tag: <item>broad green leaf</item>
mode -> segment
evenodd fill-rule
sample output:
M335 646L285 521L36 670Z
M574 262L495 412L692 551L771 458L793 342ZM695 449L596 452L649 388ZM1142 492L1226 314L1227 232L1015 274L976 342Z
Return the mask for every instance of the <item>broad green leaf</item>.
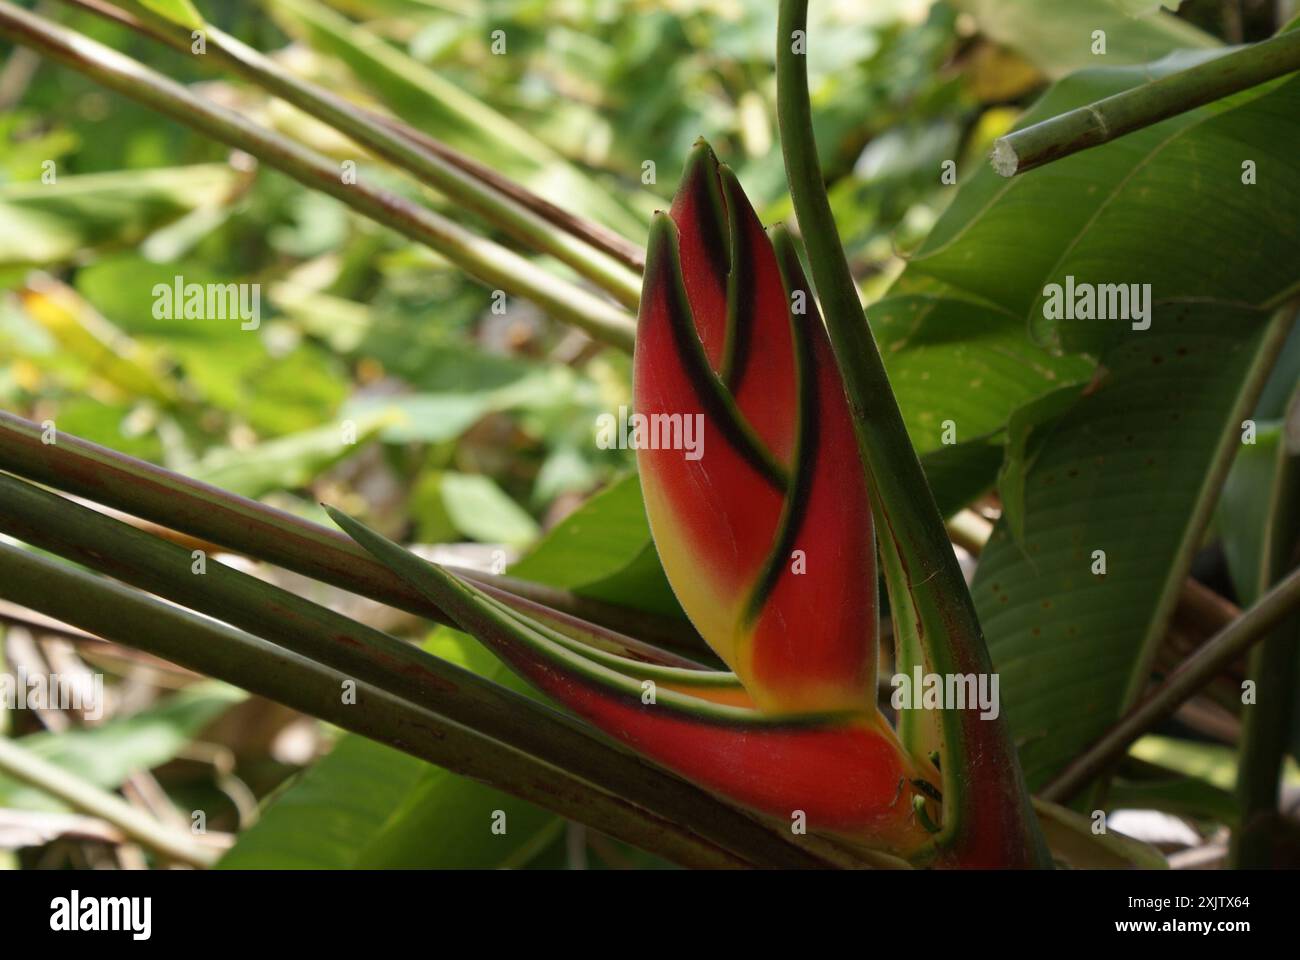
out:
M1009 460L1001 482L1011 499L978 568L973 591L1031 788L1042 785L1116 718L1139 689L1204 523L1250 400L1276 350L1281 321L1268 321L1272 308L1295 288L1300 257L1300 186L1287 174L1285 156L1300 153L1300 131L1280 132L1276 118L1300 109L1300 81L1289 80L1239 95L1007 181L983 168L967 180L897 284L906 293L937 279L945 297L985 302L1015 318L1023 357L1040 338L1050 350L1091 353L1102 373L1046 435L1031 434L1034 456ZM1150 328L1137 318L1046 320L1044 289L1069 277L1084 283L1150 283ZM1170 58L1149 67L1095 69L1073 75L1049 90L1023 123L1084 104L1202 59L1205 53ZM1087 365L1007 400L1002 419L1052 390L1081 382ZM1274 174L1251 185L1241 182L1246 158ZM952 310L983 323L976 307L958 303ZM1105 551L1106 574L1093 574L1097 551ZM1023 539L1012 537L1011 522L1023 525Z
M1300 130L1277 121L1300 110L1300 81L1294 78L1195 110L1009 180L984 167L968 181L908 267L1007 309L1031 325L1039 340L1071 352L1100 352L1128 326L1094 319L1053 319L1045 315L1048 285L1065 285L1070 276L1079 284L1147 284L1153 308L1188 299L1230 305L1276 306L1297 289L1295 254L1300 248L1294 224L1300 216L1300 183L1291 173L1300 144ZM1055 85L1023 120L1022 126L1191 65L1198 57L1172 57L1147 67L1096 69L1076 74ZM1256 183L1243 183L1247 163L1254 164Z
M206 406L230 412L245 420L263 436L275 436L313 429L326 420L352 419L360 423L366 414L335 417L349 387L341 374L342 364L332 355L307 342L281 356L272 356L259 336L249 331L210 343L175 341L172 351L184 369L187 380L196 387Z
M1010 311L951 291L896 293L869 308L869 318L914 446L923 457L950 445L982 440L1004 429L1012 413L1030 401L1067 384L1084 381L1091 375L1093 363L1081 357L1052 355L1024 337L1024 319Z
M572 589L599 580L627 566L635 560L646 544L648 533L638 476L631 474L615 482L592 498L553 529L534 551L510 568L510 575Z
M1240 604L1244 607L1251 605L1268 585L1265 564L1268 559L1266 541L1269 534L1279 532L1276 518L1272 517L1273 495L1279 472L1279 462L1283 453L1283 434L1281 421L1256 422L1256 433L1252 443L1243 443L1225 483L1219 504L1217 519L1229 572Z
M342 737L330 753L275 799L259 821L244 833L219 864L224 869L494 869L522 859L563 824L557 817L483 785L459 777L374 741L351 734ZM504 814L505 834L492 833L495 811Z
M74 282L75 288L113 323L134 337L169 347L178 343L198 342L207 347L212 341L257 339L242 329L239 319L223 320L185 318L183 310L154 309L161 301L156 294L160 285L174 290L177 277L184 285L193 284L206 289L209 284L223 285L239 282L238 278L224 275L209 264L194 258L167 263L155 263L133 252L108 256L78 270Z
M61 400L57 406L54 418L60 431L110 447L120 452L143 459L157 461L162 459L164 446L150 416L134 417L141 409L133 404L105 404L89 396L75 395Z
M248 330L239 316L193 318L177 310L158 309L162 287L173 292L177 282L206 289L208 285L253 284L252 280L228 274L194 258L163 264L154 263L134 253L109 257L77 271L75 284L79 292L115 324L143 343L159 348L178 361L188 385L206 407L227 411L247 420L262 435L279 435L307 429L333 415L347 393L342 363L312 342L302 343L286 352L279 346L273 356L264 323L259 330ZM259 297L260 313L266 312L266 297ZM240 291L240 297L251 297L251 292Z
M999 473L999 492L1002 503L1003 516L1015 542L1024 544L1024 491L1025 479L1037 456L1047 431L1054 427L1056 421L1076 403L1083 389L1082 385L1069 385L1045 394L1013 412L1007 424L1007 443L1005 459Z
M1163 4L1149 0L953 0L955 7L973 16L981 31L994 40L1019 52L1050 77L1056 78L1087 66L1137 64L1155 60L1175 50L1218 46L1216 38L1158 8ZM1105 54L1094 53L1094 31L1104 31Z
M536 549L509 569L509 575L573 590L580 594L662 614L684 618L658 561L645 515L638 477L633 473L611 484L550 531Z
M1235 445L1246 383L1259 363L1266 318L1256 311L1189 303L1161 311L1151 329L1102 355L1110 376L1066 413L1042 444L1024 479L1023 540L1017 544L1004 517L982 555L972 593L1001 679L1002 696L1031 788L1041 785L1118 718L1149 665L1147 654L1162 634L1208 509L1207 476Z
M951 517L973 501L993 488L999 466L1003 461L1003 448L1000 441L985 438L938 448L922 455L921 462L928 482L942 516Z
M244 692L216 681L206 681L191 686L140 712L111 719L100 726L80 728L59 733L35 733L22 738L19 742L42 758L75 773L87 781L108 789L117 788L132 772L151 769L169 761L204 727L246 696ZM66 809L43 792L0 776L0 806L44 810Z
M13 183L0 186L0 265L20 264L39 265L59 263L70 259L87 248L137 242L151 231L199 207L220 205L230 196L238 174L234 169L221 163L83 175L58 175L55 183Z

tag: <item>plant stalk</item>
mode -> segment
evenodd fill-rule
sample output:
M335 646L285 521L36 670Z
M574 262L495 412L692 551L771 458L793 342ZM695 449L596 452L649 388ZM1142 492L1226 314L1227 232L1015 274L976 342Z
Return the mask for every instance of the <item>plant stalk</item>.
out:
M785 841L730 807L609 742L585 724L391 636L211 559L205 561L205 573L194 574L191 551L15 478L0 473L0 530L18 539L220 620L435 714L446 721L487 736L613 793L663 818L689 824L703 836L719 831L727 843L759 844L760 862L774 857L799 866L800 859Z
M340 532L68 434L58 433L46 444L41 426L0 410L0 468L13 473L180 532L447 625L454 625L450 618ZM531 602L675 649L693 649L691 629L679 621L575 595L569 591L488 574L465 572L465 576L494 597L528 613Z
M1248 674L1254 685L1254 701L1243 707L1242 733L1239 740L1236 795L1241 823L1230 839L1229 864L1234 869L1272 868L1279 825L1279 803L1284 764L1291 742L1297 703L1296 684L1300 674L1300 611L1285 619L1252 651ZM1300 567L1300 453L1288 438L1285 418L1273 464L1267 526L1263 534L1257 591L1263 592L1286 571ZM1300 387L1295 388L1284 410L1300 416Z
M1002 177L1011 177L1062 158L1111 141L1164 120L1285 75L1300 70L1300 30L1293 30L1220 56L1206 62L1040 122L996 140L990 159L993 168Z
M781 0L777 47L778 113L784 157L794 206L807 245L809 265L854 420L860 453L883 542L881 551L897 635L912 635L929 673L988 675L992 665L970 595L918 457L909 438L842 249L816 153L807 78L807 0ZM1049 860L1005 719L981 720L977 711L941 710L944 822L935 846L962 859L1008 866L1050 866Z
M1130 745L1193 696L1223 668L1260 640L1300 606L1300 570L1296 570L1266 593L1237 620L1214 636L1170 674L1155 690L1129 711L1099 739L1055 778L1041 793L1044 798L1059 803L1066 803L1122 756Z
M609 231L569 214L460 153L395 121L359 107L317 85L298 78L255 49L210 24L204 26L206 54L253 83L343 133L382 158L427 183L458 204L474 212L529 247L557 258L627 307L635 309L639 301L640 279L626 264L628 248L640 249ZM99 0L63 0L165 43L184 54L193 44L189 30L158 17L146 23ZM621 262L611 259L611 249L621 255Z
M5 544L0 544L0 595L130 648L140 649L200 673L214 677L514 795L686 866L725 867L752 865L751 861L703 839L698 821L689 827L657 816L566 771L378 687L233 628L145 596L129 588ZM741 825L769 846L767 852L788 867L824 865L744 814L713 801L714 806L743 821ZM666 773L661 781L694 789Z

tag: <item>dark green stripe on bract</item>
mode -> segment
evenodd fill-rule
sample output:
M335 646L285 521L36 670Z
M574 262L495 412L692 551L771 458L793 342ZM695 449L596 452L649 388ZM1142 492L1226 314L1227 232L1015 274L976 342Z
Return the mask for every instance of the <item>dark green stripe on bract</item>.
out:
M731 251L731 266L727 283L727 315L723 359L720 372L721 380L734 396L743 377L748 363L755 319L756 279L754 275L754 253L751 234L745 213L748 205L735 174L727 166L720 166L719 171L726 208Z
M727 208L719 185L718 172L719 163L710 145L702 138L697 140L688 158L683 174L681 188L689 192L703 239L703 244L715 277L727 277L731 264L729 252Z
M802 316L796 316L791 305L788 310L796 372L797 419L793 453L794 475L786 496L774 544L744 611L745 627L751 626L761 613L784 569L804 522L820 442L818 390L818 373L811 325L820 321L815 311L814 302L789 235L779 227L773 234L777 260L788 305L795 290L803 290L808 312Z
M676 226L668 215L659 213L651 223L642 306L651 302L652 291L661 291L675 348L684 370L706 415L718 428L726 442L771 485L783 492L789 479L784 468L774 460L736 408L734 401L710 366L694 322L683 283L678 250L678 234Z

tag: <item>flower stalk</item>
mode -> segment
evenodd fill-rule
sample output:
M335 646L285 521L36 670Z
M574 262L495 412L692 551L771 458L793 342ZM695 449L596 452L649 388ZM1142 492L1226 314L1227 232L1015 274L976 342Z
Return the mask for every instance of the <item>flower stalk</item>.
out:
M852 414L859 452L871 494L897 639L897 670L906 673L920 663L927 673L986 676L993 670L975 609L919 460L909 438L844 255L817 158L807 78L807 0L781 0L777 48L778 113L790 192L807 247L810 269ZM923 755L936 744L942 753L943 821L936 843L937 856L954 855L960 862L1044 867L1050 863L1005 718L981 719L977 711L948 709L939 711L937 728L906 716L901 731L912 752Z

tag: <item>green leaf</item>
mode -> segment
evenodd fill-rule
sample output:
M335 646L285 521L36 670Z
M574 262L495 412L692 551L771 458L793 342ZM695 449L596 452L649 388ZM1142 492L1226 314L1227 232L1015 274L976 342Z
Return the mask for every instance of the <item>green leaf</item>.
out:
M1031 325L1037 338L1052 348L1097 354L1130 330L1129 321L1047 318L1048 285L1065 283L1148 284L1153 310L1191 299L1225 306L1275 307L1298 288L1294 258L1278 251L1300 252L1293 225L1300 216L1300 184L1288 173L1290 157L1300 151L1300 129L1276 121L1300 111L1300 81L1294 78L1200 108L1007 181L984 167L967 182L908 267L1005 308ZM1076 74L1055 85L1023 120L1022 126L1186 67L1197 58L1175 56L1145 67L1096 69ZM1243 184L1243 163L1255 163L1257 183Z
M972 590L1031 787L1040 786L1114 721L1139 690L1228 463L1233 440L1285 331L1284 320L1267 318L1296 285L1297 239L1290 225L1300 220L1300 187L1285 174L1283 156L1300 152L1300 130L1280 130L1275 118L1300 110L1300 81L1292 79L1233 97L1007 181L983 167L967 180L904 273L897 288L905 293L938 281L944 296L981 302L1015 319L1021 357L1031 357L1037 340L1053 353L1090 354L1102 372L1049 432L1031 429L1041 413L1051 423L1069 391L1036 405L1037 398L1080 381L1089 367L1077 366L1055 383L1026 384L996 412L1005 419L1024 407L1008 436L1012 445L1001 479L1007 510L981 560ZM1150 283L1151 327L1133 330L1134 318L1051 320L1044 318L1045 291L1072 275L1080 283ZM1170 57L1153 66L1088 69L1054 85L1024 120L1026 124L1185 67L1206 53ZM1245 158L1274 173L1251 186L1241 181ZM1092 574L1096 550L1105 550L1107 574Z
M182 365L189 381L195 386L207 405L245 418L253 428L265 435L277 435L310 429L333 417L348 388L340 373L341 364L332 355L308 342L281 356L272 356L260 338L246 333L240 337L208 342L175 342L171 349ZM360 413L337 418L362 422L370 417Z
M273 490L284 490L304 486L330 466L354 454L378 434L387 421L387 414L380 412L353 422L351 427L338 423L268 441L248 450L224 447L212 449L188 471L190 476L240 495L255 498Z
M511 576L573 590L578 594L685 619L662 570L652 542L640 489L639 478L633 473L611 484L556 526L532 552L508 570Z
M1146 63L1179 49L1217 47L1218 41L1212 36L1158 8L1163 4L1149 0L953 0L955 7L973 16L981 31L994 40L1019 52L1050 77L1059 77L1081 68L1098 65ZM1098 29L1105 32L1105 56L1093 53L1094 33Z
M869 309L869 319L911 439L918 452L941 513L948 517L992 487L1002 458L1003 434L1015 410L1067 384L1087 379L1095 365L1085 357L1053 355L1024 336L1024 321L1013 313L932 281L908 277L896 291Z
M444 505L451 520L458 530L477 540L514 546L523 546L535 540L541 530L535 520L506 494L489 476L448 471L442 474L441 489Z
M1066 413L1042 444L1024 476L1023 541L1015 541L1004 516L981 557L972 591L1002 685L1004 701L1030 785L1040 786L1117 719L1144 678L1153 645L1161 636L1212 502L1216 473L1224 469L1249 400L1247 383L1257 382L1266 342L1274 349L1276 326L1256 311L1190 303L1160 312L1152 328L1102 356L1110 377ZM1104 550L1105 575L1092 571Z
M1032 467L1044 440L1044 433L1078 401L1083 385L1070 385L1048 393L1019 408L1012 414L1007 426L1007 444L1004 462L999 472L999 492L1002 502L1003 515L1015 541L1022 545L1024 540L1024 486L1026 477Z
M957 443L972 441L1003 429L1013 411L1035 398L1066 384L1088 378L1093 363L1079 357L1053 355L1025 338L1023 317L987 302L974 301L955 290L938 293L896 293L869 308L868 315L911 438L918 452L923 455L942 447L945 423L951 421Z
M1270 532L1279 530L1279 518L1274 517L1274 489L1279 477L1279 461L1283 455L1283 431L1281 421L1257 422L1254 442L1242 445L1224 486L1217 512L1217 519L1229 572L1240 604L1243 608L1252 604L1273 581L1268 573L1279 574L1286 571L1271 571L1264 569L1270 559L1266 543Z
M60 733L36 733L22 738L18 742L45 760L67 769L95 785L110 789L116 788L133 772L157 767L173 758L204 727L247 696L244 692L221 683L206 681L189 687L140 712L112 719L97 727L78 728ZM41 810L64 810L63 805L31 787L0 776L0 806Z
M130 0L127 6L139 6L160 16L170 22L193 29L203 28L205 20L190 0Z
M0 185L0 265L45 265L67 261L87 248L138 242L151 231L199 207L220 205L230 196L238 174L234 169L221 163L190 166L81 175L59 175L53 184L31 182Z
M183 310L159 311L165 316L155 316L154 286L160 283L172 288L178 275L187 284L207 285L237 282L237 278L221 274L205 261L189 259L162 264L153 262L133 251L105 257L78 270L75 277L75 288L112 322L128 333L145 341L153 339L161 345L195 342L207 347L214 341L249 340L239 321L225 322L216 320L185 318Z

